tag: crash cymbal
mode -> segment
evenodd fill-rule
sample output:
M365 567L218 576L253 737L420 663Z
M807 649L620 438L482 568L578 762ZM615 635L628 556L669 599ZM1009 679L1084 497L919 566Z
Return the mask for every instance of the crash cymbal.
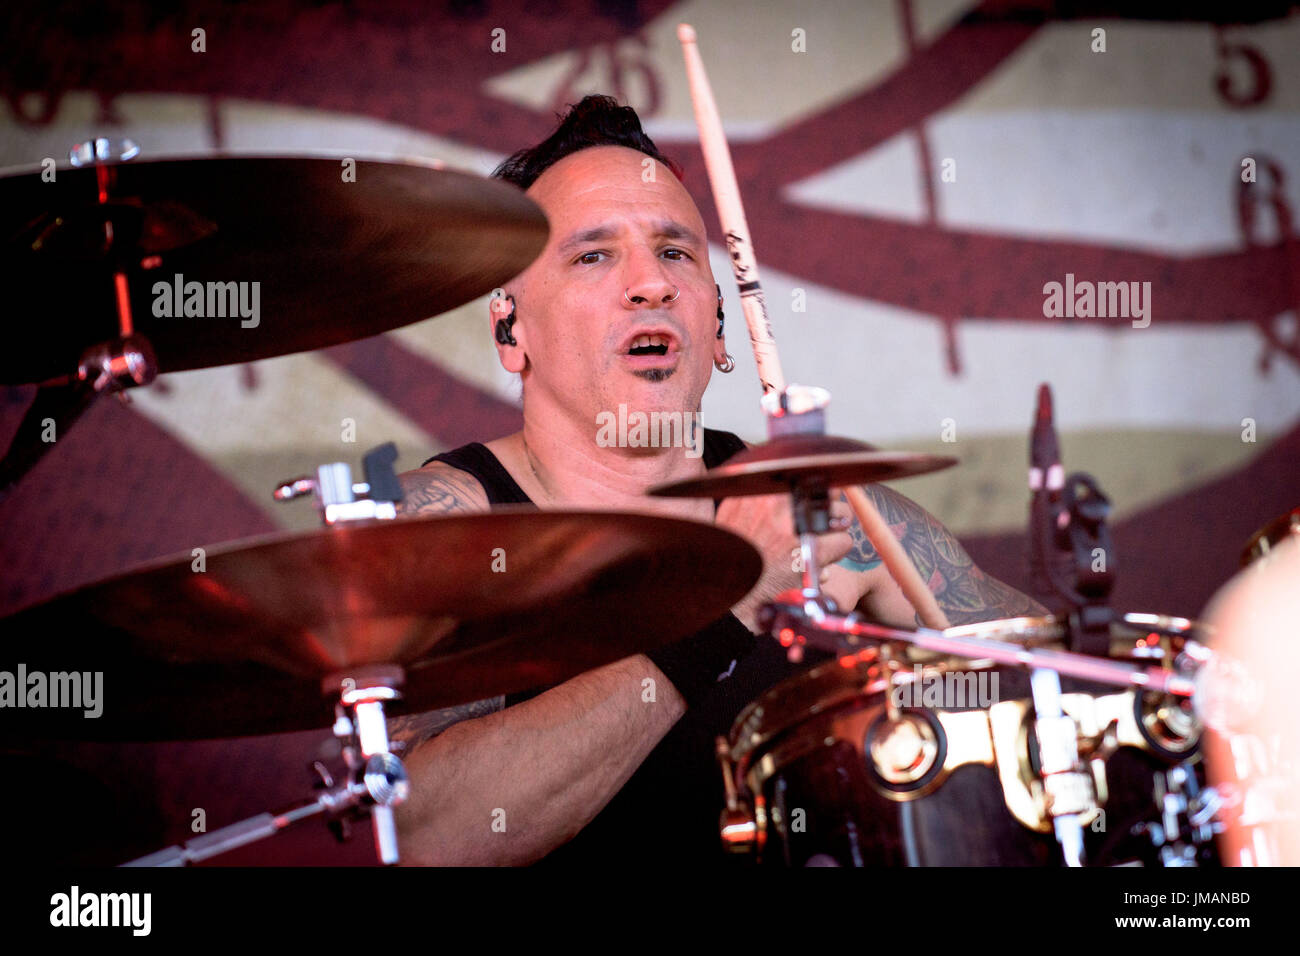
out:
M18 672L102 672L102 716L84 718L82 709L30 708L6 707L0 736L94 739L173 739L246 735L328 727L333 715L320 686L325 676L375 663L404 665L406 710L419 712L560 682L587 670L688 635L721 616L758 581L762 559L744 539L704 523L639 514L516 510L483 514L412 518L348 525L212 549L202 559L188 554L98 583L0 620L0 668L22 687Z
M866 443L832 436L792 434L775 438L766 443L745 449L699 478L663 485L650 489L649 494L666 497L709 497L714 498L785 493L802 480L819 477L830 487L884 481L932 472L958 464L955 458L924 454L881 451Z
M462 173L405 164L357 161L346 182L342 160L315 158L217 158L109 164L107 203L98 202L97 167L59 169L50 183L34 172L0 176L0 274L6 295L6 347L0 351L0 384L44 382L73 372L84 349L119 335L112 270L120 267L128 277L135 330L151 341L160 373L244 362L351 341L435 316L492 290L523 270L545 246L549 228L539 208L512 185ZM232 314L226 283L236 283L251 314L255 287L257 317ZM104 222L113 225L113 249L105 251Z

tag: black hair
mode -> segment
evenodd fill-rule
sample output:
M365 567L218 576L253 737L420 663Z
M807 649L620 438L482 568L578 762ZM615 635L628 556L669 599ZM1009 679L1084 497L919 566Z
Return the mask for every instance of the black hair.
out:
M643 130L638 115L632 107L620 106L613 97L602 95L588 95L570 109L550 136L535 146L519 150L499 165L491 176L513 183L526 191L545 170L567 156L589 147L605 145L624 146L641 152L664 164L680 181L683 175L680 167L662 154Z

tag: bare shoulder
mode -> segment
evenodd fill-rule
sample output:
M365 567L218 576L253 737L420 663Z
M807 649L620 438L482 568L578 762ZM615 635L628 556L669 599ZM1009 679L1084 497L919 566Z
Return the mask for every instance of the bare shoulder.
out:
M399 474L404 496L399 508L399 514L407 516L486 511L491 508L482 485L471 474L441 462L432 462L426 466Z

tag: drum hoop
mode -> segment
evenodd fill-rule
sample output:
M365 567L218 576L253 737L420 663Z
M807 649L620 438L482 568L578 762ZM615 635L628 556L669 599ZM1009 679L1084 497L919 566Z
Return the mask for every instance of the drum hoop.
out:
M856 698L875 696L888 690L886 677L871 674L871 669L880 665L874 656L847 668L838 660L828 661L776 684L745 707L734 720L728 739L731 761L743 777L757 753L770 750L781 736L830 711L840 709ZM1030 645L1066 639L1067 623L1060 614L999 619L948 628L943 633L948 636L979 637L1001 640L1020 638ZM1112 634L1123 631L1155 633L1174 638L1175 654L1187 640L1211 637L1213 629L1196 620L1171 615L1138 612L1118 615L1112 623ZM954 659L942 657L934 661L909 661L908 668L919 666L926 673L941 673L952 668ZM960 660L962 669L983 670L996 666L988 659ZM816 688L823 684L827 686L819 693ZM1154 648L1149 656L1159 656Z

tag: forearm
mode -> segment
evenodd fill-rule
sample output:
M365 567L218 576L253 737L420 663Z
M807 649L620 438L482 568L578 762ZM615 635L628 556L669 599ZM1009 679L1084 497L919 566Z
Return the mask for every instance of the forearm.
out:
M686 709L673 686L645 656L637 655L581 675L526 702L486 716L460 723L415 748L405 759L411 779L411 797L396 813L404 862L431 865L490 865L534 862L572 837L606 805Z
M945 588L936 593L936 600L952 626L1024 616L1044 615L1048 613L1044 607L1024 594L974 568L970 574L972 580L961 582L963 587ZM864 596L857 608L873 619L892 626L907 629L923 625L922 619L891 579Z
M890 526L952 626L1027 615L1046 615L1046 608L1026 595L982 571L951 532L915 502L882 485L867 485L862 489L872 498L886 523ZM904 628L921 625L920 617L884 567L875 563L879 556L856 522L850 530L856 545L850 557L857 566L875 565L865 573L866 586L858 608L881 622Z

